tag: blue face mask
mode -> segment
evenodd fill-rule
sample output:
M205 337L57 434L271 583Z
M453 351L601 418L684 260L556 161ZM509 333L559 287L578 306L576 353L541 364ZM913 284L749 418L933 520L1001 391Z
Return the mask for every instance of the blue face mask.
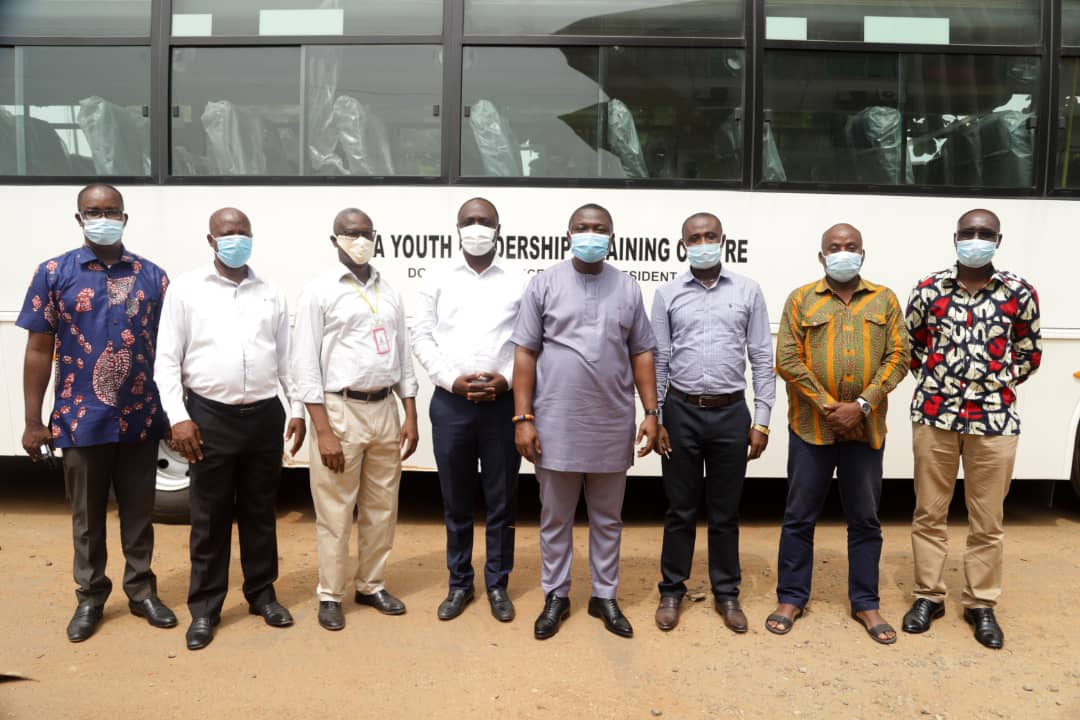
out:
M859 274L863 259L863 254L843 251L825 255L825 266L826 274L832 279L842 283L852 280Z
M610 242L610 237L604 234L583 232L571 234L571 251L576 258L585 263L595 263L607 258Z
M956 251L960 264L970 268L981 268L990 263L997 249L997 242L977 239L956 241Z
M91 242L97 245L111 246L120 241L124 230L124 221L107 218L84 220L83 228L84 236Z
M689 263L692 268L702 270L710 269L716 267L721 261L723 247L723 243L703 243L686 247Z
M243 267L249 261L252 250L252 238L241 235L230 235L216 238L217 248L216 255L221 262L228 267L235 269Z

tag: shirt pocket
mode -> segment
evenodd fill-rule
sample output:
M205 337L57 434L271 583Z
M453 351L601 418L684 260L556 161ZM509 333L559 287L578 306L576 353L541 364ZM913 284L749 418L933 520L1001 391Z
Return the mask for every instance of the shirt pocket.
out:
M882 313L869 312L864 314L863 318L865 331L865 337L868 341L868 346L864 348L864 352L870 352L872 357L879 358L884 355L887 335L887 322L886 315Z
M723 310L723 315L718 319L719 325L718 330L721 337L732 337L745 338L747 331L751 309L750 305L739 302L730 302Z
M800 323L804 337L804 341L808 348L819 350L824 350L826 345L827 335L832 326L833 319L831 315L823 314L816 314L802 318Z

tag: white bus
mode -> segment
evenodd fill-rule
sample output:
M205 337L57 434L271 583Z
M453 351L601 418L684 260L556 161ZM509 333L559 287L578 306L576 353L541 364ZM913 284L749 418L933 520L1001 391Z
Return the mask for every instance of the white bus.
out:
M762 284L774 329L787 293L822 274L816 258L822 230L841 220L859 227L866 241L865 277L893 288L903 303L918 277L953 263L952 232L962 211L985 206L1001 216L1004 241L994 263L1026 277L1041 294L1043 366L1018 392L1023 424L1016 478L1077 481L1080 394L1080 309L1068 276L1080 263L1080 208L1071 198L1080 186L1080 154L1072 139L1080 65L1080 0L1008 0L974 10L969 2L915 2L772 0L388 0L377 2L294 0L118 0L82 5L39 0L3 4L0 13L0 207L7 238L0 311L0 455L19 455L23 416L21 377L25 333L13 325L34 266L79 244L74 194L85 181L103 180L120 186L131 218L124 243L175 275L208 264L207 218L219 206L238 206L251 217L256 238L252 267L281 284L294 305L303 284L336 261L329 237L335 212L354 205L371 214L380 238L374 262L409 302L430 268L459 254L453 219L462 200L480 195L496 203L502 219L502 258L533 273L564 259L567 216L580 204L594 201L612 210L617 239L610 262L640 280L647 308L657 287L687 268L676 247L682 219L703 209L720 216L729 240L723 262ZM889 478L911 477L909 377L891 394L884 470ZM752 477L786 475L786 407L780 382L769 450L749 467ZM167 507L182 501L187 483L183 461L163 450L158 494ZM434 471L427 412L432 386L419 368L421 440L408 470ZM659 461L653 455L635 464L633 474L659 476ZM285 463L306 464L307 450Z

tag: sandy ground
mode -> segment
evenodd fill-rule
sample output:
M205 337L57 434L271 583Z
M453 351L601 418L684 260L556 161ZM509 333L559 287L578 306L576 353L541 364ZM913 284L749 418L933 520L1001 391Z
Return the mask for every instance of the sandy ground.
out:
M617 638L588 615L587 532L577 531L572 615L555 638L541 643L532 638L532 621L542 605L534 485L525 486L511 594L520 616L510 625L495 622L482 598L453 622L438 622L433 612L445 593L444 536L432 482L407 488L387 585L409 605L406 616L391 618L348 602L345 631L327 633L317 625L315 529L309 500L303 491L282 499L279 522L281 569L277 595L295 613L295 627L274 630L246 612L235 548L231 589L215 641L203 652L186 651L187 527L158 525L155 559L161 597L178 612L181 627L160 631L129 614L118 582L122 569L115 509L110 514L110 574L116 585L99 631L85 644L69 644L63 631L74 607L68 511L56 478L27 480L5 470L0 487L0 671L31 679L0 684L0 717L36 719L132 716L180 718L226 717L325 718L341 717L680 718L1080 718L1080 646L1073 638L1080 613L1069 601L1080 586L1080 560L1076 552L1080 515L1074 500L1049 510L1039 491L1010 496L1007 531L1006 590L998 615L1007 635L1005 650L992 652L976 644L952 597L945 616L924 636L903 635L894 647L877 646L847 615L845 533L834 501L818 531L814 594L808 613L785 638L764 631L763 618L774 607L775 559L783 484L776 483L751 491L742 535L743 601L752 629L742 637L725 630L709 601L690 603L677 630L664 634L653 625L662 524L655 485L640 491L623 539L620 600L637 633L632 640ZM908 528L910 493L886 492L885 545L881 568L882 611L897 627L909 603L911 576ZM699 551L690 590L705 590L706 560ZM958 559L950 558L947 574L954 589L963 581ZM954 547L962 547L963 525L957 523Z

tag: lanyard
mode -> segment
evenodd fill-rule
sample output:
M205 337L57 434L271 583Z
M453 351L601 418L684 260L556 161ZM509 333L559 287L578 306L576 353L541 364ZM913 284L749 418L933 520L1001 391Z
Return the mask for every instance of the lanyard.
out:
M357 293L360 296L371 311L373 316L377 316L377 312L379 299L379 283L377 279L375 281L375 302L373 306L367 295L361 288L354 278L348 277L347 279L350 284Z

